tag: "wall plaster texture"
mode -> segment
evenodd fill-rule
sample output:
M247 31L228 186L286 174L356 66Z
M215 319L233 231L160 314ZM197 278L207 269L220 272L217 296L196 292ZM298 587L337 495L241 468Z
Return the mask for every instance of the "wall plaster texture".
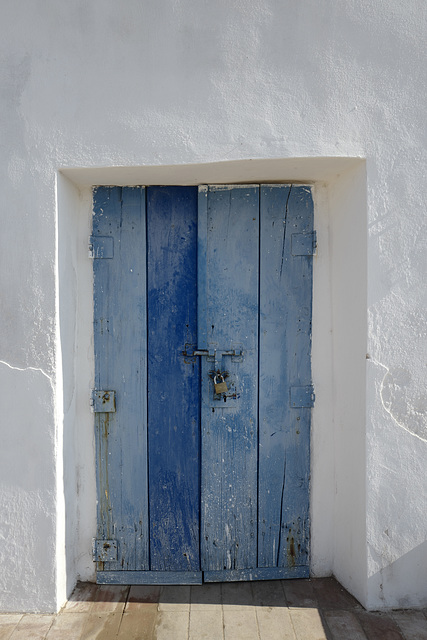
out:
M0 468L0 611L57 611L78 579L94 579L89 547L95 530L94 449L88 396L93 374L91 323L91 265L86 252L91 219L90 185L302 180L314 184L319 248L314 267L313 375L317 393L312 436L312 575L334 574L368 609L427 605L427 487L426 317L426 78L425 74L427 6L424 0L319 0L245 0L137 2L137 0L3 1L0 25L0 179L2 187L0 377L2 407Z

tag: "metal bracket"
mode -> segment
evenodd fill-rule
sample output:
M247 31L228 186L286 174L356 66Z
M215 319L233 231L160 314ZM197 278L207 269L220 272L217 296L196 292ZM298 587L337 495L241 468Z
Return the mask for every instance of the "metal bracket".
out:
M93 539L93 562L103 562L116 561L118 554L118 545L116 540L105 540Z
M292 234L292 248L291 252L293 256L310 256L315 255L317 246L317 235L315 230L311 233L299 233Z
M89 239L89 258L96 259L109 259L113 258L114 254L114 241L113 237L109 236L91 236Z
M90 400L90 404L94 413L100 413L104 412L108 413L116 411L116 406L115 391L108 390L92 390Z
M113 335L113 322L112 318L99 317L94 319L94 328L95 332L101 336L108 335Z
M311 385L307 386L297 387L290 387L290 406L294 408L301 408L305 407L310 408L314 406L315 396L314 391L314 387Z

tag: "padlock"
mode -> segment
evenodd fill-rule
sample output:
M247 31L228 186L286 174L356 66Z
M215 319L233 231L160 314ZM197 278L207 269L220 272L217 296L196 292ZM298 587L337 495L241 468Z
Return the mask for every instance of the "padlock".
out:
M214 383L215 393L217 395L228 392L228 388L226 383L222 374L218 374L220 375L215 375L214 379ZM218 379L221 381L217 382L217 380Z

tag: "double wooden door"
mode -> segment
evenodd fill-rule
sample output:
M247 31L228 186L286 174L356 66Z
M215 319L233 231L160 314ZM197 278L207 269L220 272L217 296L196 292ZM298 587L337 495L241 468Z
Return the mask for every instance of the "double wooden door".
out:
M91 395L95 419L98 507L98 529L94 547L98 583L196 583L214 581L307 577L309 570L309 453L311 408L313 401L310 364L312 303L313 207L310 187L286 185L103 187L95 189L91 252L94 267L94 315L95 389Z

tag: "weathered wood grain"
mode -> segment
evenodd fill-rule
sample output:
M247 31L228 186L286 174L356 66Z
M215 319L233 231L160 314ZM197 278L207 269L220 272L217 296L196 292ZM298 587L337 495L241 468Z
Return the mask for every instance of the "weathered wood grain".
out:
M202 367L202 566L205 571L242 569L256 566L257 544L257 393L258 337L259 187L246 186L235 188L210 187L208 193L207 217L198 224L207 224L207 255L199 257L199 273L206 264L206 285L207 297L206 328L200 328L203 335L206 331L208 346L223 351L242 344L244 356L238 363L228 356L218 360L218 367L229 372L228 385L234 384L238 398L232 407L219 400L217 408L212 407L213 385L208 373L216 365L205 358Z
M118 540L118 561L105 563L104 569L121 570L148 569L148 509L146 389L146 323L145 190L141 188L117 188L101 187L94 192L93 236L111 236L114 241L114 256L110 259L94 259L94 313L95 381L96 388L116 391L117 412L95 414L97 457L98 516L98 538Z
M182 355L187 343L195 345L197 338L197 187L148 187L147 192L147 240L148 324L148 414L150 545L150 570L155 571L198 571L200 567L199 549L200 443L200 409L199 362L197 358L189 359Z
M266 185L261 187L260 316L259 395L259 492L258 496L259 524L258 562L261 567L288 567L305 566L308 576L309 512L309 482L310 466L309 455L311 410L307 408L291 408L290 403L290 387L311 385L311 334L312 256L292 256L292 234L312 233L313 208L310 190L305 187Z

